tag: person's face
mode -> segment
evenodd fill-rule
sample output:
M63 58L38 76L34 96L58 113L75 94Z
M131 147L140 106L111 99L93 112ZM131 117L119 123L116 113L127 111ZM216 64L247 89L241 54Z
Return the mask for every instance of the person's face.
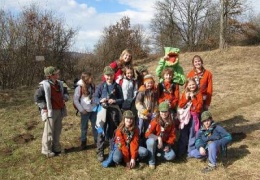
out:
M193 64L196 69L200 69L202 66L202 60L201 62L200 58L196 57L194 59L194 63Z
M164 80L168 82L171 82L173 77L171 74L167 73L165 73L164 76Z
M52 75L51 78L54 82L55 81L59 79L60 77L60 73L59 72L57 73Z
M160 111L160 115L163 120L164 118L164 120L168 118L169 114L169 111Z
M110 84L113 82L114 78L114 74L108 74L103 76L105 77L107 83Z
M154 85L154 82L152 80L148 80L150 81L145 82L145 85L146 89L152 89Z
M126 72L126 76L128 79L132 79L133 77L133 70L129 69L127 69Z
M130 55L132 54L126 53L123 55L123 59L125 63L129 62L130 61L132 56Z
M93 78L91 77L89 77L88 83L92 83L93 82Z
M134 118L125 118L125 127L127 127L128 128L132 126L134 120L132 119Z
M206 119L208 120L203 121L203 124L206 129L210 129L209 128L211 124L211 119Z
M196 86L195 82L191 81L190 80L187 86L191 92L194 92L196 90Z
M141 72L143 76L147 75L148 73L148 71L146 70Z

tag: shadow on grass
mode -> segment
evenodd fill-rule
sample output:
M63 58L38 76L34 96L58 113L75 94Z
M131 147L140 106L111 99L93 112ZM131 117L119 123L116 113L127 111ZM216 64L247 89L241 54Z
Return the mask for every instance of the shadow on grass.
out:
M222 157L221 159L223 163L223 166L226 167L230 166L231 165L236 161L242 159L248 155L249 153L250 155L250 151L248 150L248 146L246 145L242 145L236 148L232 147L230 147L228 148L228 152L227 157Z
M74 147L69 147L65 148L65 152L66 154L71 153L77 152L84 151L91 149L95 149L96 147L96 145L94 144L90 144L92 145L87 145L86 149L82 150L80 146L76 147L72 146Z

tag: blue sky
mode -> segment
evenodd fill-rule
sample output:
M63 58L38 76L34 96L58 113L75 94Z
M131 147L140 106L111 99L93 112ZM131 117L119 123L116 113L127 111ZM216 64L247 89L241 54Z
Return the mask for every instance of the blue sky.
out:
M154 9L153 10L154 3L159 0L0 0L0 8L3 8L12 12L19 12L23 7L29 5L27 4L35 3L44 9L48 9L53 11L56 15L64 18L68 26L79 29L77 37L75 38L75 42L73 46L73 51L92 51L94 46L102 34L103 29L108 26L114 24L120 20L124 16L128 16L131 21L131 25L140 24L148 29L150 22L153 17ZM260 13L260 0L248 0L248 2L251 2L253 9L256 13Z

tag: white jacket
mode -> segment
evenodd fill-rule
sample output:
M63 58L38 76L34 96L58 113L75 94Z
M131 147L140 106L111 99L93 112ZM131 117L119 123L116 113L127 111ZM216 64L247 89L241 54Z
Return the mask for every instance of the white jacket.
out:
M96 106L97 105L93 103L92 99L89 98L92 96L88 95L90 96L84 96L81 92L81 90L83 83L82 79L81 81L80 79L77 83L78 86L76 88L74 92L73 100L75 105L79 111L80 112L82 113L84 110L88 112L92 112L93 110ZM92 93L94 93L93 91Z
M137 90L138 87L137 82L135 80L131 80L124 78L122 79L122 83L121 85L123 94L124 100L128 99L132 99L136 97L137 92L138 88Z

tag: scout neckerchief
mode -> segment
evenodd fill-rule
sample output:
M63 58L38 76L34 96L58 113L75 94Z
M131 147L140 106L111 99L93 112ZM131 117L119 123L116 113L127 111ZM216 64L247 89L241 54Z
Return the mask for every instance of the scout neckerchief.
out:
M123 133L125 133L127 137L126 141L126 145L129 150L131 140L132 140L134 132L132 131L130 131L125 127L124 126Z
M199 74L196 69L194 69L195 73L195 75L194 80L195 78L196 83L198 86L199 88L200 84L200 78L201 80L204 74L205 70L202 66L202 70Z

